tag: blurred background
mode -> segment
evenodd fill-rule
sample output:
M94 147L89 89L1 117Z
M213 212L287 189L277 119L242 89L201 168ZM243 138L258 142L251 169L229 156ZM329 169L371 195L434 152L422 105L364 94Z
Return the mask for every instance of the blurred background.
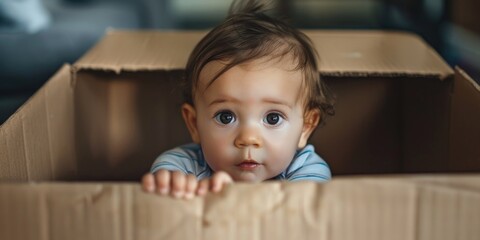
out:
M98 41L108 29L208 29L218 24L226 16L231 0L0 0L0 125L12 114L65 63L73 63ZM417 33L439 52L451 66L459 65L476 80L480 79L480 1L476 0L272 0L274 12L287 19L297 28L342 29L373 29L402 30Z

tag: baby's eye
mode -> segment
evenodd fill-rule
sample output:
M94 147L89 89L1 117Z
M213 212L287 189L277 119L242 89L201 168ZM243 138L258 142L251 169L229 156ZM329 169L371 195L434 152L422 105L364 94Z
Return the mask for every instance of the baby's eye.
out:
M222 111L218 113L217 113L214 118L219 123L225 125L229 124L235 121L235 116L232 112L228 111Z
M280 125L283 121L284 119L282 115L274 112L275 113L270 113L265 116L264 121L266 124L274 126Z

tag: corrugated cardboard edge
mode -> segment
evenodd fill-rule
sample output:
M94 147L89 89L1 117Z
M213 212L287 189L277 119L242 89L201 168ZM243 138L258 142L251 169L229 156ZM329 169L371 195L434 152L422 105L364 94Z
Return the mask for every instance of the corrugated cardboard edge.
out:
M480 204L480 175L397 176L336 178L327 184L308 182L293 183L283 182L268 182L257 184L232 184L219 194L210 194L205 197L187 201L143 193L138 183L32 183L0 184L0 213L0 238L6 239L206 239L360 239L474 239L480 235ZM25 225L30 226L28 231L23 230Z
M70 65L66 64L0 127L0 172L1 180L17 181L34 180L47 180L71 178L75 176L75 164L74 140L73 90L70 84Z
M367 72L357 71L320 71L320 75L326 77L360 77L364 78L369 77L383 77L406 78L433 78L441 80L444 80L452 76L453 72L452 73L447 73L439 74L441 73L422 72L414 71L410 72L406 71L397 72L387 71L371 71Z

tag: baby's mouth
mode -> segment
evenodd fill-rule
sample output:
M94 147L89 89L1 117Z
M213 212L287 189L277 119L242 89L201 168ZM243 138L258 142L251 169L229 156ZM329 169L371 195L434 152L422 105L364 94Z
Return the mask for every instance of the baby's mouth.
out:
M259 163L253 160L245 160L235 166L239 167L242 170L247 171L251 171L255 169L262 164Z

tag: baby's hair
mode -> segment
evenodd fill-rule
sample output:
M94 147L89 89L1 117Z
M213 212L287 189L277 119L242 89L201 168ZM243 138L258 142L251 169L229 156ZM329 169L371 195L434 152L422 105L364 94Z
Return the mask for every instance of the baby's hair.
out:
M218 77L233 67L240 64L265 57L273 59L291 56L296 63L294 70L302 71L304 80L302 84L306 90L306 110L320 109L321 115L321 122L325 119L326 115L334 115L333 97L320 77L317 65L317 54L310 39L303 33L284 22L271 17L266 14L266 6L253 0L246 0L242 1L233 1L228 16L221 24L210 31L196 46L189 57L186 68L184 95L186 102L193 105L201 71L207 64L213 61L220 61L226 65L208 82L207 87L211 85Z

